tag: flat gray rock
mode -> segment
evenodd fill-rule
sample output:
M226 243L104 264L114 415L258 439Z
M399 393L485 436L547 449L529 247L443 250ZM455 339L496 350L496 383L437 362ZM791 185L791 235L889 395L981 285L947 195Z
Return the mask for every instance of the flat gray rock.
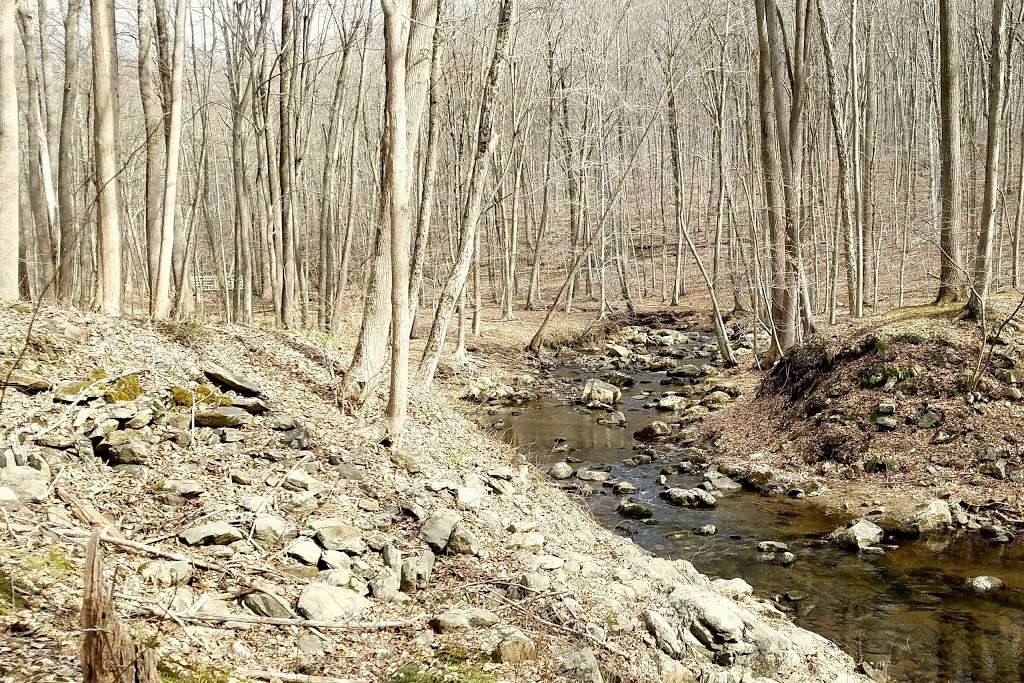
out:
M234 391L245 396L259 396L262 392L259 386L251 379L239 374L233 372L216 363L210 363L203 367L203 372L207 378L222 388Z
M226 545L242 539L243 535L237 528L226 523L214 522L189 528L180 533L179 538L188 545Z

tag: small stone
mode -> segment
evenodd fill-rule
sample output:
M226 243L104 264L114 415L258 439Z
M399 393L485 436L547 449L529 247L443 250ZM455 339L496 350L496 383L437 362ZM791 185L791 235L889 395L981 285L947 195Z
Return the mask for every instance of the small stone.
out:
M260 387L252 380L242 375L233 372L218 364L210 363L202 368L203 372L209 380L225 389L234 391L245 396L258 396L262 393Z
M290 521L275 515L260 515L253 521L253 538L263 543L274 546L280 545L289 540L295 538L296 530Z
M366 545L359 530L352 526L343 518L322 518L308 522L310 527L316 532L316 537L322 547L329 550L336 550L355 555L363 554L366 550Z
M717 534L717 529L715 525L709 524L697 528L693 531L698 535L707 536L711 536Z
M659 649L672 658L677 658L683 653L683 646L675 630L664 616L655 610L646 610L643 616L644 623L648 631L654 638Z
M178 537L188 545L226 545L243 539L243 535L237 528L226 523L214 522L190 528L181 532Z
M288 556L295 558L307 565L316 566L320 561L322 552L321 549L313 539L306 537L302 537L288 546L285 551Z
M617 483L613 487L613 493L617 495L628 495L636 493L638 489L636 485L627 481L622 481Z
M456 527L450 538L448 545L448 549L453 553L457 554L474 556L479 555L480 549L479 542L474 534L470 531L461 527Z
M418 554L405 559L402 564L401 575L401 586L403 591L425 588L429 582L435 561L435 555L427 549Z
M520 631L510 626L501 630L501 639L492 654L494 661L510 664L518 664L536 658L536 646L534 642Z
M670 426L666 423L662 421L655 421L634 432L634 437L641 440L661 438L670 435L672 431Z
M552 464L549 470L549 474L553 479L560 480L568 479L573 476L574 472L573 468L567 462L559 462Z
M235 407L241 408L252 415L261 415L269 411L270 407L263 399L256 397L249 397L237 396L231 398L231 404Z
M383 567L378 571L376 575L369 583L370 592L375 597L385 602L391 602L397 599L401 586L401 572L389 567Z
M543 574L534 572L530 572L523 575L517 583L509 587L507 597L512 600L521 600L533 595L546 592L551 588L551 580Z
M763 553L784 552L789 550L788 546L783 543L775 541L762 541L757 544L756 549L759 552Z
M186 499L191 499L199 497L207 488L196 480L172 479L163 481L162 490L174 493Z
M538 532L528 532L526 533L514 534L510 540L511 545L533 553L540 552L545 542L545 536Z
M188 562L180 561L151 560L143 564L140 570L141 576L160 587L167 587L187 583L193 575L192 565Z
M858 550L872 546L880 542L884 535L884 531L877 525L866 519L859 519L846 528L838 529L832 533L830 537L833 542L848 549Z
M461 517L457 512L446 509L438 509L425 520L418 536L436 552L443 552L447 547L451 536L457 524L461 521Z
M671 488L659 493L660 497L666 500L671 504L685 507L700 508L710 508L717 506L717 501L715 497L705 490L696 488L691 489Z
M294 618L295 615L286 601L282 598L269 592L253 591L241 596L241 604L259 616L274 618Z
M654 515L653 511L648 507L642 504L627 500L623 500L617 506L616 511L623 516L632 519L651 519Z
M298 609L311 620L337 622L352 618L370 607L370 602L358 593L348 588L334 586L319 582L314 582L307 585L303 590L298 601Z
M248 423L250 416L248 412L240 408L229 406L223 406L215 408L198 411L195 414L195 425L201 427L221 428L236 427L240 427Z
M489 610L478 608L452 608L432 618L430 624L434 631L440 633L448 633L469 630L473 628L487 627L492 626L498 622L498 616Z

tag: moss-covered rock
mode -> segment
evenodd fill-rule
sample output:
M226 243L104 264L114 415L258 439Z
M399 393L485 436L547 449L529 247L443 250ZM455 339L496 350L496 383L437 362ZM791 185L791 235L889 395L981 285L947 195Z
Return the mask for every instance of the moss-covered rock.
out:
M221 393L211 384L202 384L191 390L175 385L170 388L171 398L171 404L188 408L196 405L219 406L231 406L233 402L231 398Z
M143 395L143 388L137 375L124 375L105 387L104 396L107 401L115 403L120 402L134 401Z

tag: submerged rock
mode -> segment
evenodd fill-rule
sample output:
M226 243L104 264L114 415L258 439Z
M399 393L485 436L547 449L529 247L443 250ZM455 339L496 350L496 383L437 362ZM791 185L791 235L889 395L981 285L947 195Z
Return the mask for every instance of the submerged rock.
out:
M704 508L716 507L717 499L710 493L702 489L693 488L691 489L671 488L661 492L660 497L666 500L671 504L685 507Z
M979 593L985 593L994 591L1003 588L1006 584L1000 579L993 576L978 576L969 578L965 582L965 586L971 591Z
M648 507L642 504L630 501L624 500L617 505L616 511L623 516L632 519L651 519L654 515L653 511Z

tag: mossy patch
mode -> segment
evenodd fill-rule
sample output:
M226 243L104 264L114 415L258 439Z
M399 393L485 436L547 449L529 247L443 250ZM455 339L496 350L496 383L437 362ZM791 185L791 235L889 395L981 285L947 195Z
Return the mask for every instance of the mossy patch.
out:
M871 366L862 378L862 386L866 388L877 388L890 389L900 382L914 378L921 374L922 369L916 365L901 366L890 364Z
M0 571L0 614L7 614L23 607L26 603L24 597L29 591L16 579L7 573Z
M237 678L232 678L231 671L203 665L189 665L174 663L160 662L157 667L157 672L162 683L229 683Z
M191 407L195 405L218 406L232 406L232 399L218 391L212 384L203 384L191 390L175 385L170 388L172 404L184 407Z
M493 676L482 671L481 667L485 660L461 650L449 650L439 653L436 666L430 667L418 662L406 662L388 679L386 683L496 683L497 679Z
M133 401L137 399L144 393L138 376L134 375L127 375L119 378L105 388L104 396L108 402L122 402Z

